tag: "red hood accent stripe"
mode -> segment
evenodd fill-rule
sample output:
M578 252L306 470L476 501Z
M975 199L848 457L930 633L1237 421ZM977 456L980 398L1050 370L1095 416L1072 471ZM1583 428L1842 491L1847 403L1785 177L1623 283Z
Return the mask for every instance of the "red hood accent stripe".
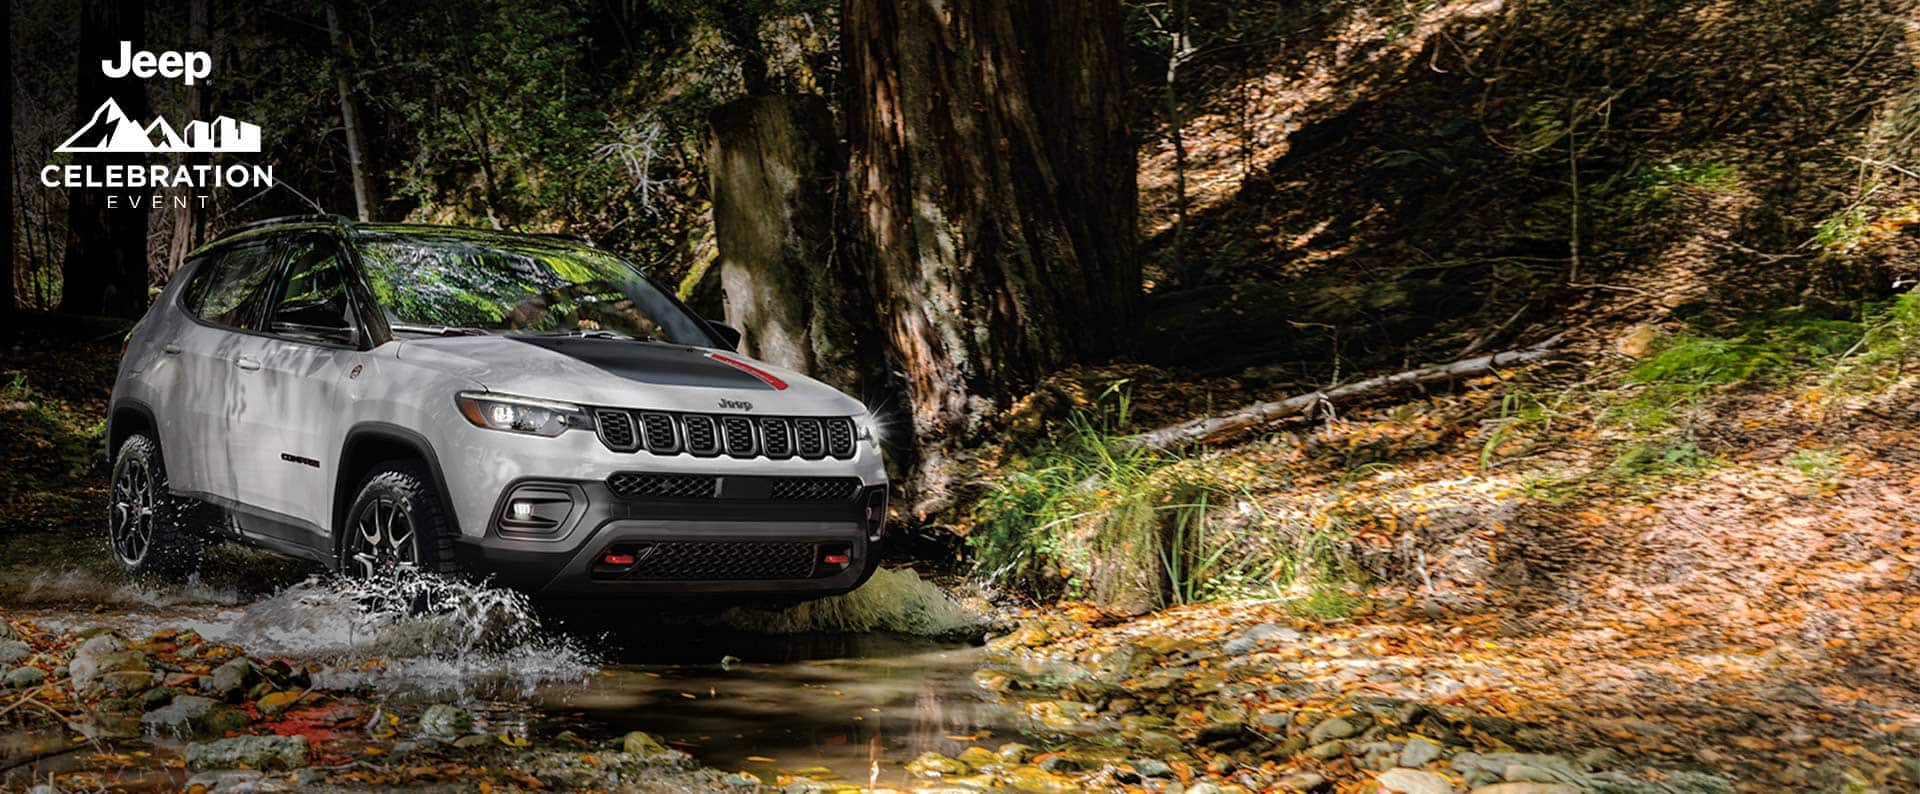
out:
M714 360L731 366L755 377L777 390L784 390L788 388L788 384L783 380L746 362L742 361L720 354L708 353L708 357Z

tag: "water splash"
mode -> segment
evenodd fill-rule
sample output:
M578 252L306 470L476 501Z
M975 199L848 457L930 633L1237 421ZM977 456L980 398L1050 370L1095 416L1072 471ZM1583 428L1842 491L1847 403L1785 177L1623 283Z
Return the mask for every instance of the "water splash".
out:
M777 611L748 608L732 608L718 615L719 624L745 631L779 634L814 632L893 632L931 637L961 637L981 633L987 619L980 613L967 607L942 588L919 577L912 569L879 569L863 587L845 595L811 601Z
M245 602L248 597L234 589L209 585L196 574L181 584L131 581L118 572L106 574L79 567L26 573L21 570L12 570L3 578L11 581L0 589L9 602L17 605L77 603L162 607L190 605L237 605Z
M544 631L526 595L457 578L401 570L370 579L312 578L249 607L221 639L261 653L321 660L327 668L316 676L316 684L328 688L370 688L390 695L431 696L530 692L541 684L582 680L597 670L593 658L568 638Z

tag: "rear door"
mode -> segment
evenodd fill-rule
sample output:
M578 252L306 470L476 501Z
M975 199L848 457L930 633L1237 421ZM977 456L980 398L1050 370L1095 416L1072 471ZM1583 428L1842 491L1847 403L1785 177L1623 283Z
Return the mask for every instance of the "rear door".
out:
M271 240L236 244L208 255L212 258L198 269L182 297L182 304L192 321L175 323L172 335L162 341L163 354L179 363L179 377L161 412L161 441L174 488L228 502L240 500L243 474L231 458L229 439L237 430L236 421L240 407L235 365L253 331L260 326L269 287L279 259L279 245Z
M349 289L350 273L337 240L330 234L314 233L293 238L282 252L283 262L265 314L264 332L244 341L243 362L237 370L238 423L244 432L231 436L228 455L249 472L240 485L243 500L282 519L279 526L256 524L250 531L326 551L324 543L331 523L332 481L353 394L351 386L369 357L363 350L367 337L359 318L357 295Z

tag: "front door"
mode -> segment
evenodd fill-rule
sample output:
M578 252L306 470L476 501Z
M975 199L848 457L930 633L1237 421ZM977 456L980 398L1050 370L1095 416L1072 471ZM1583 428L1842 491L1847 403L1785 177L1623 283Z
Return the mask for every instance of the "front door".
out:
M347 413L347 382L367 355L360 350L363 333L356 321L339 248L331 237L318 234L294 239L284 250L285 263L266 314L265 333L248 339L237 373L241 433L231 436L230 456L249 472L241 484L242 500L281 519L281 527L255 525L248 530L325 551L331 520L332 484Z

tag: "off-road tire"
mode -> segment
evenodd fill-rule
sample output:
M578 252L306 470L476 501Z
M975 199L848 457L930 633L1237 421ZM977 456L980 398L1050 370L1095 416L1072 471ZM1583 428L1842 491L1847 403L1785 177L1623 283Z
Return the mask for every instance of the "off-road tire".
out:
M453 540L456 532L424 465L414 461L394 460L376 465L362 481L338 536L337 550L339 571L351 576L364 575L365 571L357 556L363 549L355 544L362 537L361 527L367 511L378 505L399 507L409 523L413 557L410 561L418 570L443 574L461 573L461 567L456 561Z
M124 440L116 452L111 476L107 517L107 548L124 571L131 576L177 578L198 571L208 541L203 528L194 523L207 512L205 504L172 494L159 444L150 436L137 432Z

